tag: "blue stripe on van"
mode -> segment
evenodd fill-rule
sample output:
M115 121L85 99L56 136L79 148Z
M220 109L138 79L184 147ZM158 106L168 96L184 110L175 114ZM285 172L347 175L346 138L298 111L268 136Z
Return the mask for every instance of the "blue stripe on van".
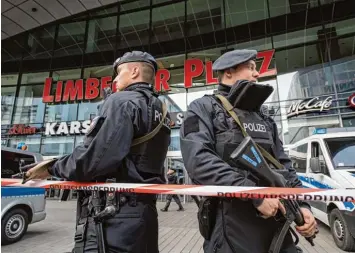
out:
M316 188L325 189L335 189L327 185L313 179L311 181L310 178L298 175L299 179L303 182L310 184ZM355 205L351 202L343 202L345 208L352 210L355 208ZM304 188L309 188L307 187L303 185Z
M45 189L43 188L17 187L1 187L1 196L4 197L17 197L33 195L44 195L45 193Z

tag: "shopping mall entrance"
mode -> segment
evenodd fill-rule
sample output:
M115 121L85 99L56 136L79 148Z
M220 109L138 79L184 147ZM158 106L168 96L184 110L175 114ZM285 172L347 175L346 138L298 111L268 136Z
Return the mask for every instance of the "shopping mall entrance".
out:
M178 175L178 184L192 184L191 180L188 175L184 165L181 153L181 151L168 151L167 156L165 162L165 169L167 173L168 168L174 169L177 171ZM179 195L181 202L182 200L183 205L184 203L193 201L193 200L190 196L186 195ZM166 195L162 196L160 196L160 200L165 201Z

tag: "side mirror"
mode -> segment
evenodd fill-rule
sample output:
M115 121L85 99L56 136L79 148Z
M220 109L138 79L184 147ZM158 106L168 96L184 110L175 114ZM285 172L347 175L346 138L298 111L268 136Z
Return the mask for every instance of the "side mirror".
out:
M320 158L314 157L310 159L310 168L313 173L320 173L322 172L319 159Z

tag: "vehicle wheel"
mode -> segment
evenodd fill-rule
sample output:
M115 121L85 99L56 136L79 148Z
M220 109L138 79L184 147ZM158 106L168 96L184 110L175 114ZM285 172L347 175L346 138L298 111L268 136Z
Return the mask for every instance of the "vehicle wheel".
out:
M355 250L355 240L350 233L347 225L343 216L340 211L336 208L331 211L330 216L330 226L333 238L337 246L341 249L348 252L354 252Z
M2 245L4 245L14 243L20 240L23 236L27 230L28 226L28 215L26 211L22 209L18 208L10 211L4 215L1 225L2 225L2 242L1 240Z

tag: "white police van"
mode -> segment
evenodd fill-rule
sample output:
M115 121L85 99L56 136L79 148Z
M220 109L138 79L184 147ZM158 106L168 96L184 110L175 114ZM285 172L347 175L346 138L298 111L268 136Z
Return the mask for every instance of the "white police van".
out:
M325 189L342 188L355 188L355 128L333 128L328 129L315 129L314 134L294 144L289 147L289 155L300 179L304 187ZM351 202L329 201L311 201L312 210L316 218L330 227L333 238L337 246L344 251L355 252L355 203Z
M45 205L46 207L45 189L41 188L13 187L5 187L1 186L1 244L4 245L17 242L23 237L27 230L29 224L32 224L44 220L46 216ZM10 178L15 174L20 173L20 164L25 165L44 160L43 157L39 154L6 147L1 147L1 178Z

